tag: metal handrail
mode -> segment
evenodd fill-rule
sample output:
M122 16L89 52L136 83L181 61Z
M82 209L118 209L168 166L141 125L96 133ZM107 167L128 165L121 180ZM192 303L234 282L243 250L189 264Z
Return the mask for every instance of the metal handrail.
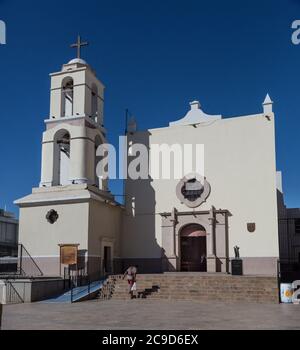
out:
M7 280L3 283L5 283L6 291L6 303L9 304L24 303L24 301L16 289L10 281Z
M76 273L72 275L71 273L69 276L69 283L70 287L71 303L75 302L74 301L74 297L86 291L90 294L91 286L92 283L97 280L102 279L100 278L102 277L97 275L94 279L91 275L85 274L79 274L79 271L76 271ZM74 293L74 289L81 286L83 287L87 287L79 291Z
M80 294L85 292L86 291L87 291L89 296L90 292L91 286L91 281L89 280L88 284L85 289L81 290L76 293L74 293L74 289L76 288L72 287L71 290L71 303L75 302L74 301L74 297L75 297Z
M22 267L23 257L23 251L25 252L27 256L36 268L37 269L39 273L38 274L39 276L43 276L43 272L42 271L37 264L25 247L23 244L19 244L20 250L20 258L19 256L20 262L19 268L20 270L20 274L25 274L26 276L26 271L24 271Z

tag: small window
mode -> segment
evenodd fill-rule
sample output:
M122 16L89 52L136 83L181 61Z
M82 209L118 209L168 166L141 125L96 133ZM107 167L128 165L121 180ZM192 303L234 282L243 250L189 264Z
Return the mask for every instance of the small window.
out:
M300 234L300 219L296 219L295 222L295 232L296 234Z

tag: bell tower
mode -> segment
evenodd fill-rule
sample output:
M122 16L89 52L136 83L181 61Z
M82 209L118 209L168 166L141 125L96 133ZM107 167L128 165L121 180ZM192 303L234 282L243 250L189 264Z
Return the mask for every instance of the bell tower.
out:
M119 257L120 251L119 243L120 237L122 208L116 201L108 189L107 179L96 171L98 160L96 152L98 146L106 142L106 131L104 127L103 109L104 103L104 86L97 77L95 71L80 56L80 48L86 44L78 37L77 43L71 46L77 48L77 57L62 66L60 71L50 74L51 79L50 100L50 113L45 121L45 129L42 140L42 155L41 178L39 187L33 188L31 194L15 201L20 208L19 238L45 275L62 276L66 268L71 268L62 258L61 247L66 246L78 247L78 257L77 264L72 263L73 272L88 276L93 279L98 278L109 272L113 272L113 261Z
M50 113L49 118L45 120L46 130L43 135L42 152L42 166L40 187L46 187L61 186L75 184L87 184L96 186L103 190L107 189L106 181L98 177L96 173L96 148L102 143L106 143L105 134L103 113L104 103L104 86L97 77L93 69L81 58L77 57L62 66L62 69L58 72L50 74L51 79L50 98ZM77 44L71 45L79 48L86 43L82 43L79 36ZM78 50L78 56L80 55L80 50Z

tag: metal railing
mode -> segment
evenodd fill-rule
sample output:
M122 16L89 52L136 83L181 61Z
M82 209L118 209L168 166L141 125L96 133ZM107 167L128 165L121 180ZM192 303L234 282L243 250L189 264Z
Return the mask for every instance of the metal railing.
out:
M17 273L23 276L36 277L44 276L43 275L43 273L35 261L24 246L23 244L19 244L18 247L18 266Z
M11 304L24 303L24 301L16 289L10 281L7 280L3 283L5 283L6 300L6 304Z
M18 244L18 256L14 257L2 258L0 262L0 276L9 276L17 278L27 277L31 278L32 277L39 277L43 276L43 273L36 262L26 249L23 244Z
M67 281L68 281L69 287L69 288L73 288L85 285L88 281L89 280L89 276L85 270L83 269L75 269L71 266L67 266L69 267L64 267L64 280Z
M81 295L87 299L91 297L90 292L91 294L91 287L95 281L99 281L105 279L98 273L88 274L83 270L74 270L69 268L71 267L66 267L64 270L64 280L68 282L70 291L71 301L72 303L77 300L80 295ZM79 287L85 287L83 288L77 288Z
M71 290L71 303L72 303L78 299L76 298L80 295L85 295L86 298L90 298L91 282L92 281L88 281L88 282L85 288L76 291L75 288L72 287Z

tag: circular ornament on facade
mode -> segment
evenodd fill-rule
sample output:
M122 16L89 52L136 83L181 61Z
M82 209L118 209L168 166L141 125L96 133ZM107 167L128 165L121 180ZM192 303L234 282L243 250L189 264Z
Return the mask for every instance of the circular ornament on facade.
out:
M58 213L54 210L53 209L47 212L49 213L46 214L46 218L47 220L50 224L54 224L58 219L59 217Z
M192 173L185 176L178 184L176 188L176 193L178 198L180 202L191 208L195 208L199 206L204 202L205 202L209 195L211 190L210 185L205 178L197 174Z

